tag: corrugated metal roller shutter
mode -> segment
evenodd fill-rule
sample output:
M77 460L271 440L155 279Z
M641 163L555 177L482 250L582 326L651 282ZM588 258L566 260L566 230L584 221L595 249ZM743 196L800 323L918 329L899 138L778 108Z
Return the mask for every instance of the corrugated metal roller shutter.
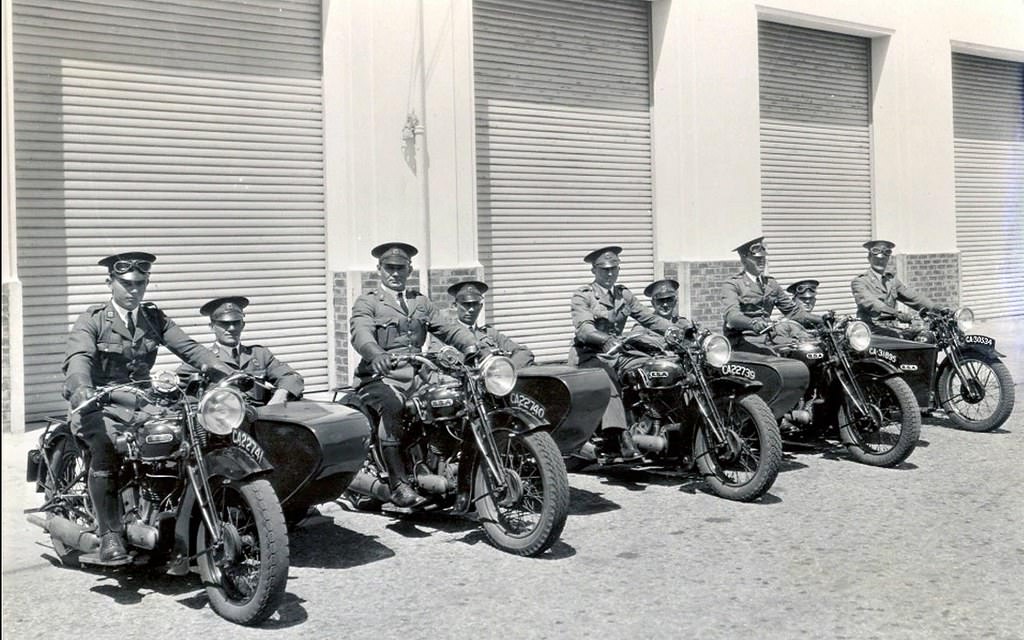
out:
M854 308L849 282L868 267L862 245L872 234L870 115L870 41L863 38L768 22L759 22L760 137L763 227L770 253L769 269L784 287L800 278L820 279L818 308L849 312Z
M1024 64L953 53L954 140L956 187L957 241L961 254L961 303L971 307L981 318L1024 314L1024 245Z
M653 254L649 75L649 5L636 1L521 1L513 3L485 0L474 2L476 121L480 255L491 287L489 321L532 348L542 362L564 360L573 337L568 304L573 290L593 278L582 257L593 249L613 243L625 247L619 283L641 290L653 277Z
M70 324L87 306L110 299L97 258L119 250L137 247L159 255L147 299L157 303L195 338L207 343L213 337L196 308L209 297L230 293L248 294L253 302L244 340L264 344L303 373L311 390L327 388L326 274L323 199L320 2L225 2L215 0L161 3L132 0L109 2L35 0L14 3L14 51L19 273L24 283L26 413L29 421L64 409L59 393L64 342ZM172 365L177 359L163 351L157 364Z

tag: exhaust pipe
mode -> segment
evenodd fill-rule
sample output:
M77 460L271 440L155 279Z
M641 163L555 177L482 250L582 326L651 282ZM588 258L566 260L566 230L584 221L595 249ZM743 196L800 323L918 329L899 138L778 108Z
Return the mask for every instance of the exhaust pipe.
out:
M638 434L634 434L633 439L634 443L637 448L645 453L654 453L659 454L667 450L668 446L667 438L661 436Z
M796 409L784 414L783 419L796 425L803 426L810 424L812 416L810 412L805 410Z
M86 554L95 552L99 547L99 539L93 531L85 529L66 518L59 516L53 516L45 520L34 515L27 516L29 522L42 528L66 546L77 549Z
M385 503L391 501L391 497L390 490L387 483L383 482L379 477L368 472L362 468L356 475L348 487L349 490L371 497Z
M424 491L435 494L444 494L448 492L450 488L455 489L450 486L447 479L442 476L434 474L416 474L416 481L419 487Z

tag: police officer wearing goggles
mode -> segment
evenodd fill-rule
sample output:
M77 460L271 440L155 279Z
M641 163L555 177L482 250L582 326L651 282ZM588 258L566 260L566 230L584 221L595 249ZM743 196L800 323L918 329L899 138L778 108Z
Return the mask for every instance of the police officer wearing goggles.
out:
M914 315L897 309L897 302L902 302L916 310L941 308L923 294L919 293L904 283L893 273L887 269L895 244L889 241L876 239L864 243L870 268L851 282L851 289L857 305L857 316L872 328L873 332L889 336L900 337L902 333L897 326L897 322L911 323L914 319Z
M127 252L106 257L97 263L107 269L106 283L113 295L107 303L90 307L80 315L67 337L65 356L62 369L65 376L63 395L73 407L78 407L95 394L95 387L147 378L161 344L196 368L208 367L222 376L231 373L214 354L188 336L153 303L142 303L156 256L143 252ZM116 491L118 462L112 439L121 424L131 419L135 407L107 406L101 409L94 405L72 415L71 427L88 445L91 455L88 488L97 518L97 533L100 538L99 558L102 563L114 564L127 562L128 556L120 532L120 507Z
M241 295L216 298L205 303L199 310L202 315L210 317L210 327L217 339L210 349L226 364L272 384L278 387L269 399L267 390L259 385L253 385L246 393L256 406L281 404L288 400L301 398L304 387L304 381L301 375L285 363L275 358L269 348L259 345L242 344L241 335L245 325L245 309L249 304L249 300ZM188 365L182 365L178 370L179 376L186 378L196 371Z
M663 279L652 282L645 287L644 294L650 299L655 314L674 324L688 330L694 326L692 322L678 313L678 295L679 283L673 279ZM656 336L657 334L637 324L630 336Z
M791 294L796 302L802 305L805 310L811 312L815 306L819 281L814 279L804 279L793 283L787 287L786 291ZM773 342L777 344L783 344L803 341L811 337L800 323L790 321L778 323L774 330Z
M641 325L661 336L671 325L669 321L650 312L636 298L629 289L616 283L619 275L621 246L610 246L591 251L583 260L591 265L594 282L576 290L571 300L571 313L575 332L574 343L570 350L569 363L584 368L601 368L607 374L612 395L602 418L602 441L601 460L605 463L629 462L641 458L632 441L621 396L620 377L632 359L619 353L622 346L622 333L627 319L632 318Z
M771 350L750 343L744 336L744 332L759 333L772 324L771 315L776 307L789 319L808 327L821 324L821 317L807 311L785 292L774 278L766 274L768 252L763 237L758 237L735 248L741 260L743 270L722 284L721 299L724 310L724 334L731 342L734 350L773 355Z
M392 502L398 507L412 507L426 501L411 485L402 444L401 414L405 403L405 394L414 389L414 370L408 365L393 369L391 354L420 353L428 331L447 344L453 345L465 353L474 351L478 342L471 332L461 324L448 322L426 295L405 286L412 272L411 258L419 252L414 246L398 242L388 242L375 247L371 253L377 259L381 287L362 294L354 303L350 317L351 343L362 358L355 372L360 398L380 417L379 434L383 460L388 471Z
M489 287L483 282L471 280L454 283L446 290L452 298L458 322L471 331L481 345L508 353L516 370L534 364L534 355L530 349L517 343L491 325L478 325L477 321L483 308L485 294Z

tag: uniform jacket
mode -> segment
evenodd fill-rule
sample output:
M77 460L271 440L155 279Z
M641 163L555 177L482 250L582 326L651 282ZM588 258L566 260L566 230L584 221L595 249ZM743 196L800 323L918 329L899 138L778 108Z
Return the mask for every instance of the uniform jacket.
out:
M594 282L576 290L571 300L571 314L575 331L574 342L574 349L581 361L587 356L600 353L609 338L622 336L627 319L632 318L642 326L662 335L671 324L643 306L629 289L621 285L615 285L611 294Z
M534 354L530 349L519 344L489 324L469 329L478 340L480 344L489 348L507 352L517 370L534 364Z
M658 333L637 323L629 334L632 337L660 337ZM694 326L692 321L675 313L671 318L666 318L671 324L676 325L684 329L688 329Z
M390 352L419 352L425 342L428 331L444 342L465 351L468 347L476 345L477 341L471 332L460 324L447 322L440 310L423 294L408 288L405 293L409 313L405 314L396 298L382 289L368 291L357 298L352 308L350 316L351 343L362 358L354 373L361 381L373 375L370 363L375 356ZM391 371L390 377L399 381L409 381L412 377L411 366Z
M230 347L215 343L210 349L222 362L256 377L260 377L280 388L287 390L292 400L301 398L304 387L304 381L301 375L285 363L275 358L270 349L259 345L240 344L238 362L233 361ZM270 398L270 392L256 384L246 393L256 404L265 404ZM184 363L177 371L179 377L186 379L196 372L195 368Z
M809 314L789 293L783 290L774 277L766 276L764 285L754 281L742 271L722 284L721 299L724 310L723 330L726 337L735 343L745 330L754 330L754 320L760 319L770 321L772 313L776 307L788 318L804 324L809 321Z
M851 289L857 305L857 314L860 319L870 324L884 324L895 320L898 310L896 306L897 301L903 302L913 309L931 308L936 305L926 296L915 291L889 271L880 276L874 270L870 269L851 282Z
M130 335L126 326L114 308L111 300L105 304L92 306L80 315L67 337L65 356L62 369L65 376L63 394L68 400L80 387L91 386L95 387L147 377L155 361L159 345L165 346L175 355L196 368L217 365L217 356L187 335L153 303L143 303L136 309L135 335Z

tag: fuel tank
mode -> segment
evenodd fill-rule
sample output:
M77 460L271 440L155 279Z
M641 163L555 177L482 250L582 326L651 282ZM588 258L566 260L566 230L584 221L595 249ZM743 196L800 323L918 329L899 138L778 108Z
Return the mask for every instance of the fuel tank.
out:
M257 420L245 428L263 448L268 461L274 468L270 480L285 510L298 510L338 497L364 463L370 440L370 425L367 417L358 410L339 404L306 400L300 400L257 408Z
M734 352L728 366L730 365L746 367L754 371L755 379L763 384L757 394L768 404L777 420L797 405L809 384L810 374L808 367L801 360L743 352Z
M938 353L937 345L873 334L866 355L876 357L895 365L900 369L902 378L906 381L913 391L920 407L924 408L931 407L933 403L932 392L932 382L934 378Z
M567 455L579 449L592 435L599 423L610 398L609 380L602 369L580 369L564 365L539 365L526 367L518 371L517 383L509 397L510 403L553 425L552 436L563 454Z

